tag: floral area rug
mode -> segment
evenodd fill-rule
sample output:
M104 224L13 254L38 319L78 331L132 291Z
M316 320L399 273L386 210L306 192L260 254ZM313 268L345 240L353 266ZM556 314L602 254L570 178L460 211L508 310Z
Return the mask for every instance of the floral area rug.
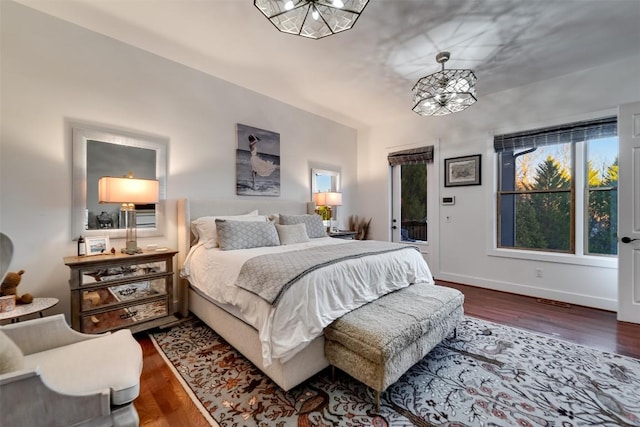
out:
M208 414L221 426L564 426L640 426L640 360L587 348L555 339L465 316L458 328L456 338L447 338L382 394L380 413L376 415L374 392L342 372L333 381L329 368L287 392L283 391L200 320L191 318L170 330L154 333L152 339Z

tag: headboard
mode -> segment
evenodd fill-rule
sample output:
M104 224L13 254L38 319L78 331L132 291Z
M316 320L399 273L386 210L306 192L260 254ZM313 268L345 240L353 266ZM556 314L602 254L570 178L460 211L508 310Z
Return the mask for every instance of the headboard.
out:
M259 199L203 200L179 199L177 203L178 241L177 267L180 272L190 248L193 237L190 225L192 220L204 216L227 215L241 215L257 209L262 216L274 213L298 214L313 213L315 209L313 202L290 201L277 199ZM188 316L188 283L186 279L179 278L178 285L179 311L184 316Z

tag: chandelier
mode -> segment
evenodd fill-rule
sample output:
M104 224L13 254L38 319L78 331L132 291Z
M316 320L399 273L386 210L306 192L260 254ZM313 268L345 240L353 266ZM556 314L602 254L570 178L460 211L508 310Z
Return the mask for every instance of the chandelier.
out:
M436 55L436 61L442 65L442 70L422 78L416 83L412 90L414 95L414 104L413 111L422 116L439 116L462 111L477 101L475 87L477 79L472 70L454 69L445 70L444 63L450 59L450 52L441 52Z
M367 4L369 0L254 0L254 4L279 31L314 39L318 39L347 30L351 29Z

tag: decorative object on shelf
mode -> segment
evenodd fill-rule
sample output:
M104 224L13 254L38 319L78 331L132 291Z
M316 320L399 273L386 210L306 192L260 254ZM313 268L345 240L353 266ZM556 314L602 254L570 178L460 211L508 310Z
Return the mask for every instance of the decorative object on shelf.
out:
M357 215L350 215L349 218L349 230L356 232L355 240L367 240L368 234L369 229L372 218L366 219L367 218L362 218Z
M9 312L15 310L16 304L16 302L15 295L8 295L6 296L0 296L0 313L4 313Z
M322 217L323 221L328 221L328 228L334 231L338 230L334 226L334 221L337 225L337 207L342 205L342 193L336 192L319 192L313 194L313 200L316 206L316 212Z
M122 203L121 210L127 213L124 215L126 222L126 247L122 249L123 253L131 254L140 253L141 249L137 245L137 238L136 215L135 204L153 204L158 202L159 198L159 181L150 179L137 179L133 177L133 173L130 171L128 177L116 177L104 176L99 179L98 184L98 198L100 203ZM107 251L109 244L107 239L102 250ZM91 249L87 243L87 254L92 255Z
M0 296L4 297L7 296L14 296L16 304L29 304L33 301L33 297L31 294L27 293L20 296L17 292L17 288L20 283L25 270L20 270L17 272L7 272L0 286Z
M236 194L243 195L280 196L280 137L278 133L241 124L237 124L236 176Z
M450 52L441 52L436 55L436 61L442 65L441 71L431 74L420 79L413 87L414 101L413 111L422 116L439 116L462 111L477 101L476 94L476 86L477 78L472 70L464 69L453 69L445 70L444 65L450 58Z
M312 39L319 39L334 34L351 29L370 0L254 0L254 4L279 31Z
M109 254L109 236L96 236L94 237L87 237L85 240L86 254L87 256Z
M86 254L86 243L84 237L80 235L77 241L77 256L85 256Z
M114 228L114 223L113 219L106 211L102 211L99 215L96 216L96 220L99 229L109 229Z
M481 185L481 154L476 155L466 156L445 159L444 163L445 183L445 187Z

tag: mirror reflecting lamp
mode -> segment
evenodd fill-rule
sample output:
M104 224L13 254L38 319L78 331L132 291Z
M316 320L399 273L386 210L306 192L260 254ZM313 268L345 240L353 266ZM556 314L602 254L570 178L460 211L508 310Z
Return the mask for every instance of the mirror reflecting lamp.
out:
M313 39L317 39L351 29L367 4L369 0L254 0L254 4L279 31Z
M100 203L122 203L121 209L125 219L126 229L126 247L121 251L130 255L141 252L137 245L136 213L135 208L135 204L150 204L157 203L159 199L159 180L139 179L134 178L131 172L128 177L111 177L107 176L99 178L98 187L98 197Z
M342 205L342 194L338 192L319 192L313 194L313 200L316 206L316 212L322 217L323 221L328 221L329 226L331 226L333 221L337 221L337 209L332 209Z
M477 78L472 70L462 69L453 69L445 70L444 65L450 58L450 52L439 52L436 57L436 61L442 65L442 70L420 79L412 89L414 96L414 104L413 111L422 116L439 116L462 111L477 101L476 94L476 86Z

